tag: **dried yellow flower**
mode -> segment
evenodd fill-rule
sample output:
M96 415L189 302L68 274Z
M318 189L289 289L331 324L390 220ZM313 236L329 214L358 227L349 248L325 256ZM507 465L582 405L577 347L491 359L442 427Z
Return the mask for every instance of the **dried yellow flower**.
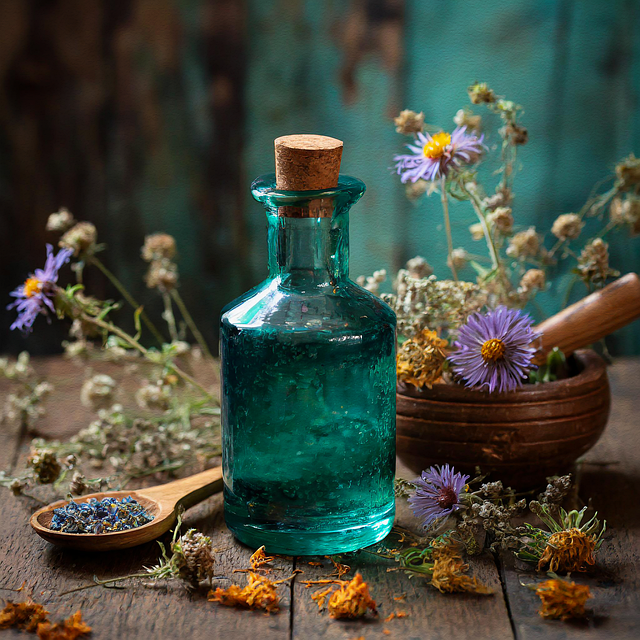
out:
M443 543L434 546L433 557L434 563L431 584L443 593L450 593L467 592L488 595L492 593L491 589L480 582L477 578L466 575L469 567L464 561L457 546L449 543Z
M551 579L539 584L535 593L540 597L542 606L538 613L543 617L562 620L585 616L585 602L592 597L588 585L581 585L561 579Z
M331 595L328 605L329 615L334 618L358 618L364 616L369 609L377 616L376 602L371 598L367 584L358 572L350 582L344 581L341 585L338 590Z
M397 358L397 371L398 379L406 383L421 388L425 386L429 388L441 378L442 370L446 357L447 341L438 337L437 332L424 329L416 336L404 342L398 351Z
M37 633L40 640L75 640L79 637L91 633L92 628L83 621L81 611L78 611L62 622L53 624L49 621L38 624Z
M281 581L272 581L263 576L257 574L253 572L249 572L248 584L243 588L237 585L232 585L226 589L217 588L209 592L208 596L208 600L212 602L218 602L223 605L227 606L251 609L262 609L270 613L275 612L279 610L279 598L276 587Z
M553 572L562 572L585 571L590 566L595 564L596 538L585 533L574 527L565 531L559 531L550 536L545 549L536 568L540 571L546 568Z
M255 570L269 563L274 560L275 557L267 556L265 552L265 546L263 545L258 549L254 552L250 558L251 569Z
M7 629L13 627L30 632L35 632L39 624L46 621L48 613L42 605L35 602L30 598L24 602L18 603L7 601L6 605L0 613L0 629Z

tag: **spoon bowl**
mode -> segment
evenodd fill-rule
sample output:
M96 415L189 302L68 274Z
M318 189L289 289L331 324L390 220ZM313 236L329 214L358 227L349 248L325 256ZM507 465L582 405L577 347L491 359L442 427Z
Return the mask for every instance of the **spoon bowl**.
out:
M52 530L50 527L54 510L68 504L69 500L61 500L50 504L36 511L30 519L31 526L42 538L55 545L86 551L104 551L129 548L157 539L166 532L175 524L179 508L187 509L216 493L222 490L222 467L216 467L194 475L165 484L133 491L112 491L89 494L73 500L80 504L88 502L92 498L99 500L108 497L119 499L130 496L141 504L153 518L149 523L128 530L102 533L70 533Z

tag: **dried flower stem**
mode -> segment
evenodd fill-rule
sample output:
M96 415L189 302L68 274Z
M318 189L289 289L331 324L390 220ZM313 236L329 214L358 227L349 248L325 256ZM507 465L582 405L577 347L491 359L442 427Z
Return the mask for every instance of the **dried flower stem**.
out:
M479 200L477 195L465 189L466 193L469 195L472 206L480 222L490 255L493 267L497 271L501 269L500 259L490 232L483 212L482 212L480 200Z
M167 323L171 340L175 342L179 341L175 318L172 307L171 298L167 291L163 289L162 295L165 311L164 309L163 317Z
M113 273L93 254L88 261L97 267L108 279L112 283L127 302L132 308L137 309L141 306L138 303ZM140 315L144 323L154 336L154 337L161 345L165 342L164 338L143 310Z
M193 319L179 293L177 289L171 289L171 297L176 304L182 316L205 356L213 361L213 357L202 334L197 327Z
M446 176L442 174L441 181L441 197L447 241L448 253L448 262L455 282L459 280L452 256L453 252L453 245L448 206L448 201L446 189Z
M126 342L132 347L137 350L152 362L156 361L150 356L150 352L131 336L112 323L100 319L83 312L82 319L99 327L116 335ZM203 393L209 400L213 396L199 383L191 376L185 372L172 362L166 365L177 375Z

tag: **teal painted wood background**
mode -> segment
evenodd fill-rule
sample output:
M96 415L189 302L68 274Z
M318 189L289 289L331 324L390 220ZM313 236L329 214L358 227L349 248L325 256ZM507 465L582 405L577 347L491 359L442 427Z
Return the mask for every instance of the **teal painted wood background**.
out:
M137 257L144 234L162 229L177 236L183 292L209 339L214 341L220 307L264 276L266 269L265 219L260 206L251 201L247 188L254 177L273 170L273 138L286 133L317 132L344 139L343 171L363 179L369 188L351 219L351 277L384 268L391 274L417 253L426 257L440 276L447 277L440 205L436 198L409 203L389 166L405 140L394 131L391 119L402 107L425 112L427 122L450 128L456 110L467 104L466 86L475 80L486 80L497 92L523 104L530 140L520 154L523 170L517 180L514 213L517 225L549 228L557 214L578 209L595 183L611 171L616 160L633 151L640 155L640 3L634 0L350 0L129 0L120 2L68 0L45 2L4 0L0 4L0 239L3 295L42 259L46 216L61 205L69 206L79 218L95 221L110 250L104 258L152 309L157 304L140 280L145 267ZM640 241L621 236L611 242L612 263L622 271L640 271ZM452 208L454 243L478 252L466 229L473 221L465 203ZM612 351L640 353L640 332L636 323L611 338ZM60 337L59 329L43 327L28 343L37 351L52 350ZM566 277L538 299L545 312L558 310ZM2 332L1 349L22 348L21 338ZM113 293L97 275L90 282L101 295Z

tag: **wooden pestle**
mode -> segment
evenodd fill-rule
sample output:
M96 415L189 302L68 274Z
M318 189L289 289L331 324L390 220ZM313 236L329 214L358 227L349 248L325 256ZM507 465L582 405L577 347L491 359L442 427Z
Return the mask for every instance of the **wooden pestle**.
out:
M600 290L591 294L541 323L534 329L542 334L540 347L534 358L535 364L544 364L549 351L555 347L561 349L567 356L577 349L585 347L591 344L640 317L640 279L636 273L629 273Z

